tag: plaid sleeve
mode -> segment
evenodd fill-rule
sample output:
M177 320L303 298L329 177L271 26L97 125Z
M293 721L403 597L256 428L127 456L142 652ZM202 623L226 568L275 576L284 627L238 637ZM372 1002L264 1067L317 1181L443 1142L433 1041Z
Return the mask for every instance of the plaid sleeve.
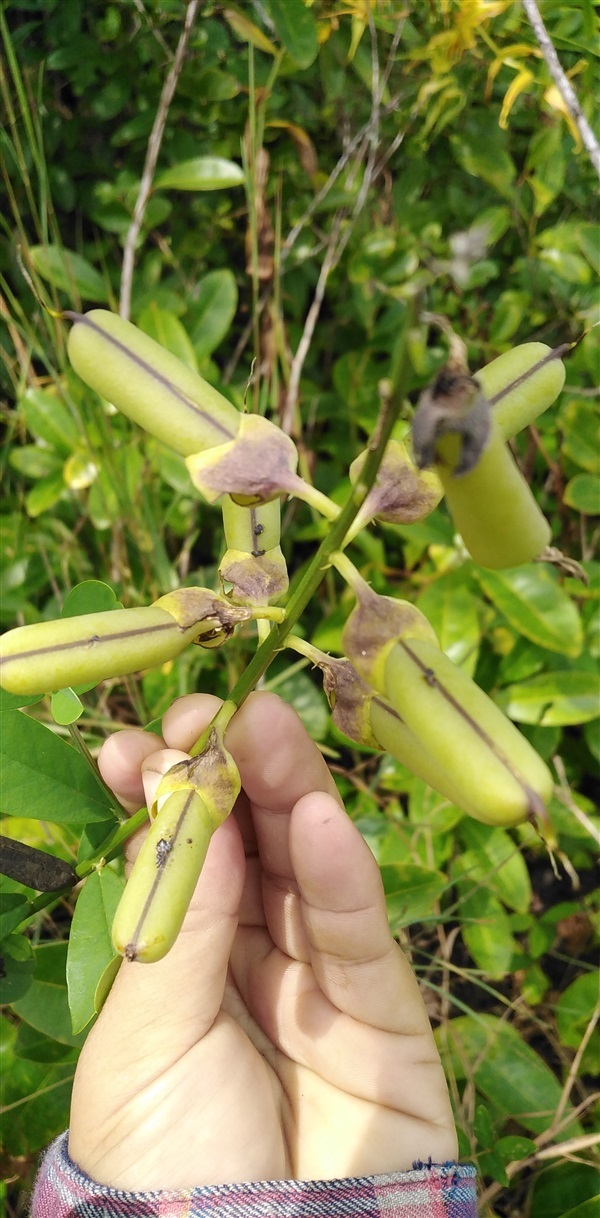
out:
M33 1196L31 1218L477 1218L475 1170L471 1165L416 1163L412 1171L337 1180L313 1181L289 1180L232 1184L181 1191L131 1192L101 1186L90 1179L69 1159L68 1136L65 1132L48 1148L41 1165Z

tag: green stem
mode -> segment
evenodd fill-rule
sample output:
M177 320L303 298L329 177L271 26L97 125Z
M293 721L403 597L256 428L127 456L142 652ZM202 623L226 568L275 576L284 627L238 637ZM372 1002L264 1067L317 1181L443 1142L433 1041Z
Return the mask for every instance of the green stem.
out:
M273 628L268 637L258 649L244 672L228 695L228 700L239 707L265 672L275 655L285 644L286 639L320 584L335 552L342 549L347 532L364 501L375 480L383 455L403 401L403 388L408 367L407 337L410 321L407 317L407 323L399 340L395 354L392 392L383 402L376 428L367 450L367 455L358 481L352 488L349 496L291 596L287 606L285 620Z
M148 818L148 810L144 807L130 817L115 830L93 857L78 864L75 870L80 881L85 879L103 863L110 861L119 854L122 844L140 828L144 826ZM49 893L43 893L38 897L28 903L28 913L15 929L14 934L25 928L36 914L55 906L59 901L73 891L73 886L69 885L60 890Z
M90 751L80 730L75 722L67 724L69 733L74 744L86 761L96 780L109 797L111 805L111 809L119 822L125 822L127 818L126 814L121 806L115 800L114 793L104 781L101 775L97 764Z

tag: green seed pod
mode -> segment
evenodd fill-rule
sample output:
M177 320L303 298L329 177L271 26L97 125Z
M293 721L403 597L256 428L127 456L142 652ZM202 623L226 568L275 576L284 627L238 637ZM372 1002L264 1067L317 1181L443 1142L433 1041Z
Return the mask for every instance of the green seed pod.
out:
M478 372L476 377L492 407L493 416L505 440L511 438L532 422L554 402L562 390L565 379L565 369L560 357L570 349L570 344L565 344L553 350L543 343L530 341L502 354Z
M82 315L70 312L64 314L74 322L68 341L68 353L72 366L85 383L149 433L185 457L223 443L236 437L242 416L228 400L190 368L131 323L106 310L96 309Z
M356 571L351 578L353 591L357 594L357 603L347 620L342 633L342 640L344 652L362 678L375 690L385 693L385 665L387 654L399 638L408 637L425 638L436 646L437 640L432 627L421 611L408 601L376 594Z
M424 743L409 729L404 721L388 700L376 693L372 698L370 706L370 726L378 747L384 750L407 767L411 772L424 781L433 789L463 811L477 818L477 808L466 800L465 792L459 781L458 784L435 756L435 742L432 735L432 743L431 747Z
M437 445L438 461L436 468L443 486L447 503L455 525L471 557L481 566L495 569L516 566L530 561L540 554L551 540L551 529L505 443L500 429L494 420L489 441L475 467L460 475L453 473L458 454L456 437L449 436L439 440Z
M248 507L239 506L229 495L224 495L221 503L226 546L231 549L258 557L260 552L268 551L280 545L280 526L281 506L278 498L267 503Z
M115 949L129 960L150 963L165 957L177 938L202 868L214 829L213 817L202 798L195 789L175 790L164 803L152 824L133 867L113 921L112 938Z
M279 544L280 532L280 499L274 499L267 503L248 507L240 506L228 494L222 500L223 520L227 549L219 565L220 578L223 585L230 585L226 596L235 604L265 605L277 600L287 592L289 582L286 562Z
M87 684L157 666L175 658L202 632L214 630L219 624L217 620L195 621L183 629L165 608L144 607L83 615L19 627L5 634L0 641L0 683L8 692L19 695L43 694L71 685Z
M545 817L545 806L552 796L553 784L549 770L525 738L481 689L437 648L424 639L404 638L390 650L385 665L386 696L409 730L448 776L456 792L453 801L483 823L507 826L518 824L533 815Z

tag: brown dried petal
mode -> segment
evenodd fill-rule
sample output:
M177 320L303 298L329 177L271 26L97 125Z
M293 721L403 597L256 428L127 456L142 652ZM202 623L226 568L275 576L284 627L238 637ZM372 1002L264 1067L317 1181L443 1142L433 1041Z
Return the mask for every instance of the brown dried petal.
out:
M457 475L467 472L477 464L488 443L491 429L491 407L477 380L471 377L465 369L453 363L448 363L438 374L433 384L425 390L420 399L412 421L412 443L417 465L421 468L433 466L439 457L437 446L441 436L456 435L460 438L460 446L457 460L452 472Z
M251 617L250 609L235 605L226 599L206 588L191 587L178 589L166 594L154 602L154 606L159 607L171 614L181 628L186 630L197 623L199 628L198 635L210 634L217 629L221 629L230 634L238 623L247 620Z
M404 444L392 439L388 444L374 485L361 508L360 516L366 520L377 518L389 523L411 523L423 519L435 508L442 498L443 490L436 475L430 471L419 470L411 459ZM357 482L367 454L363 452L350 466L350 478L353 484Z
M219 572L222 583L230 583L233 587L228 597L234 603L257 605L264 605L276 600L285 594L289 585L289 581L286 563L280 547L275 547L261 555L254 555L231 549L227 550L220 564Z
M159 799L179 789L196 790L213 816L217 824L221 823L229 814L238 795L241 787L239 772L233 758L223 744L221 733L214 726L210 731L203 751L197 756L175 764L162 778L156 793L153 809L155 815Z
M370 707L373 691L360 676L350 661L346 659L330 659L326 662L321 660L320 665L323 675L323 688L331 708L333 721L340 731L356 742L381 749L372 731L370 720Z
M186 462L194 485L211 504L226 492L247 504L266 502L283 493L293 493L295 486L301 483L295 472L299 456L294 442L273 423L259 415L243 415L238 435L235 440L187 458Z
M437 644L433 629L423 614L410 602L376 594L365 584L361 590L357 602L344 627L342 638L344 651L361 676L379 692L385 693L384 665L387 653L397 640L403 636L425 638Z

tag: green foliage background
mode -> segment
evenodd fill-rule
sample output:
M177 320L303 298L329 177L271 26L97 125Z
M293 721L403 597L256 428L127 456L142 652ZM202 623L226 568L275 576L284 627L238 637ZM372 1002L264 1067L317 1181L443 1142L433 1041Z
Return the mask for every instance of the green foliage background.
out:
M382 0L369 11L362 1L265 0L228 6L208 0L197 17L167 119L157 169L137 244L130 317L234 400L289 423L301 451L303 474L339 502L344 498L349 464L363 447L378 415L379 391L409 304L446 317L467 343L473 370L521 341L577 342L567 362L567 385L557 404L516 442L517 455L553 525L553 543L578 565L484 572L466 556L443 504L421 525L372 529L352 543L352 558L379 592L412 598L431 620L443 646L515 720L545 759L559 758L552 818L560 841L556 873L531 827L509 832L470 822L392 759L349 747L331 725L318 678L303 661L279 656L266 682L293 703L333 766L347 805L379 858L392 924L419 971L450 1080L464 1156L476 1157L486 1189L483 1213L582 1218L596 1187L589 1135L595 1127L590 1077L598 1061L597 903L592 872L600 753L597 682L600 570L596 555L600 475L595 334L598 263L595 174L561 106L520 4L466 0L414 5ZM184 582L216 586L222 537L219 511L197 502L183 462L86 390L65 361L66 324L41 308L118 308L123 252L163 84L175 53L185 7L179 0L113 3L12 0L1 19L5 51L1 265L6 381L1 627L56 617L79 580L103 579L125 606L143 605ZM0 1045L4 1087L2 1137L7 1213L21 1214L38 1151L67 1124L70 1086L83 1031L73 1034L64 981L71 899L36 917L26 940L15 932L36 894L4 878L0 890L5 985ZM10 763L2 831L75 862L92 856L115 817L109 800L90 774L45 699L24 715L4 696L3 739ZM219 652L194 649L171 666L85 692L78 737L93 752L113 725L156 721L174 698L197 687L224 696L255 649L250 629ZM547 1L542 10L555 46L590 119L599 30L594 4ZM307 638L336 654L352 599L330 572L302 621ZM445 340L421 319L410 330L411 377L399 436L408 431L411 405L445 358ZM326 527L310 509L294 501L285 508L283 544L294 585ZM111 908L121 883L117 861L86 886L76 908L82 924ZM82 1027L99 974L100 953L75 1000ZM304 328L330 260L314 332ZM575 1139L572 1160L546 1149ZM53 813L47 784L63 784ZM15 732L21 743L17 770L9 741ZM298 400L289 390L300 371Z

